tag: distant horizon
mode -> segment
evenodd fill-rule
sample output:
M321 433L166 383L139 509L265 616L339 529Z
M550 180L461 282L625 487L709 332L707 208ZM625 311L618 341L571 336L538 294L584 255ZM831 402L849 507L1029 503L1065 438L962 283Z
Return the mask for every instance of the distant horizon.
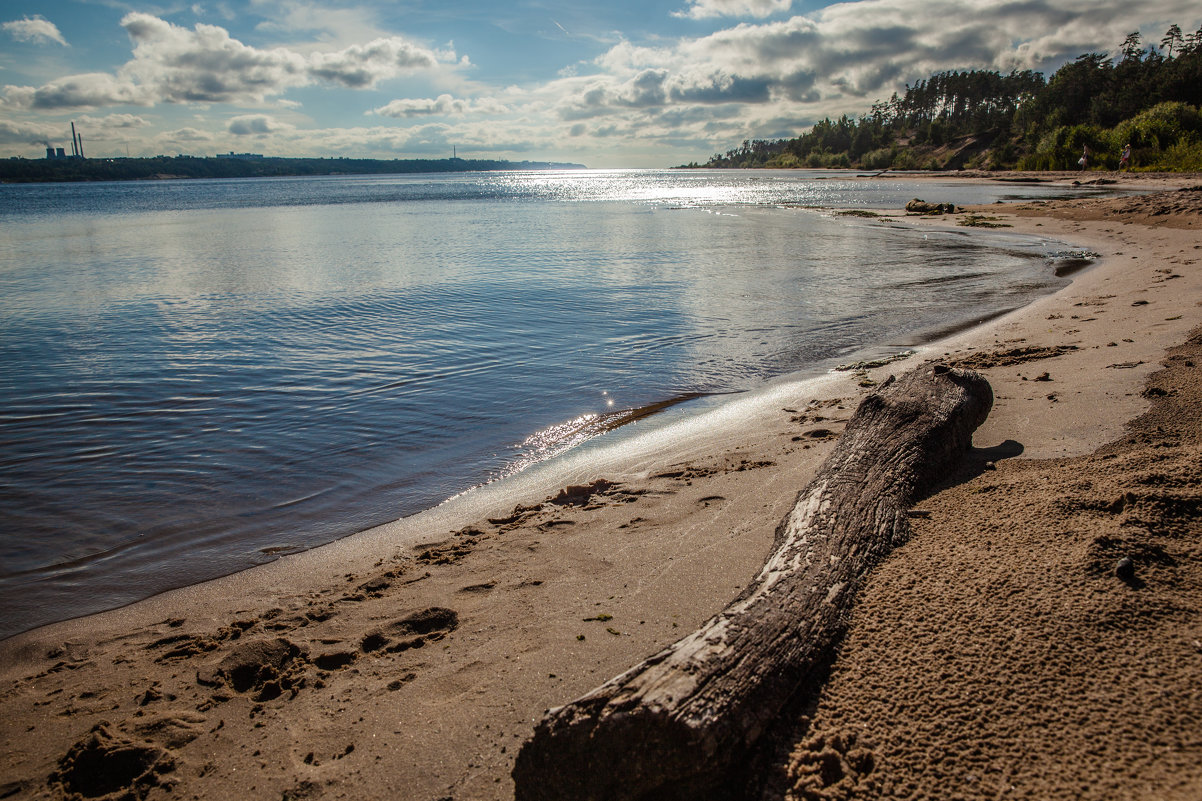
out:
M179 153L173 154L161 153L137 156L120 154L107 156L79 156L66 152L61 156L50 158L44 153L40 156L11 155L5 158L11 159L36 160L68 160L72 159L95 160L141 160L162 158L175 159L233 158L238 159L327 160L386 161L484 161L514 163L539 163L570 164L574 166L588 168L587 165L554 159L524 157L520 158L503 158L453 155L449 156L430 155L417 157L395 156L376 157L372 156L341 155L297 155L281 156L258 153L228 151L223 153ZM52 145L55 150L66 150L64 146Z
M342 156L323 157L270 156L255 153L187 154L144 156L108 156L93 158L64 153L62 147L39 158L11 157L0 160L0 183L121 182L172 179L213 179L352 176L447 175L487 172L581 172L589 170L589 166L576 162L522 159L485 159L452 157L379 159Z
M0 20L0 157L43 158L47 145L72 150L70 124L76 122L88 158L146 157L173 152L256 152L272 158L425 159L455 157L454 147L486 160L573 162L602 168L661 168L704 160L745 140L792 138L826 116L857 115L933 72L954 69L1032 69L1048 74L1086 52L1116 53L1128 33L1139 30L1146 45L1157 45L1170 23L1192 32L1202 21L1196 2L1154 0L1134 6L1115 0L1060 0L1055 4L990 0L951 4L932 0L647 0L548 6L536 1L514 9L476 0L447 5L420 0L400 6L375 0L226 0L173 7L68 0L55 6L12 0Z

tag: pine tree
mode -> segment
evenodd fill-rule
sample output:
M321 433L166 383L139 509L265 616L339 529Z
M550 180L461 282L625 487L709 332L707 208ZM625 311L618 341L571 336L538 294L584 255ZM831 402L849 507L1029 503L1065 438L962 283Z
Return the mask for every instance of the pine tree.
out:
M1168 30L1165 36L1161 41L1161 46L1167 49L1169 58L1172 58L1174 49L1181 50L1184 43L1181 29L1175 22Z
M1139 61L1143 51L1140 32L1135 30L1127 35L1121 48L1122 61Z

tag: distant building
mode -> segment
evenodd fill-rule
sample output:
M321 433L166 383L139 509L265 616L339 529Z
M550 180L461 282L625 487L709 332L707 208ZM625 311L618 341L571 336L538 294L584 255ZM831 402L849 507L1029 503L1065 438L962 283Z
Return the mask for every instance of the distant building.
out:
M57 160L71 158L76 158L80 159L84 158L82 139L82 134L76 132L75 123L71 122L72 152L70 156L67 155L64 148L60 147L56 148L47 143L46 150L46 160Z
M218 154L216 158L238 159L243 160L264 159L264 154L245 153L234 153L232 151L226 154Z

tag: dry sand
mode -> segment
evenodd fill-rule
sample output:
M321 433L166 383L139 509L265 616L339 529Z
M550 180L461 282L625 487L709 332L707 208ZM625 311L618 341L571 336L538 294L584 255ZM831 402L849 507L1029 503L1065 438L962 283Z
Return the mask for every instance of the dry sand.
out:
M784 389L775 406L717 417L709 435L605 465L585 461L561 475L562 494L535 483L508 485L356 538L109 613L38 629L0 644L0 797L511 799L513 756L545 708L565 703L689 631L737 596L771 548L774 530L866 389L846 372L814 386ZM924 504L912 541L879 567L865 588L829 680L765 762L758 791L768 798L1198 798L1202 790L1202 568L1200 563L1198 341L1189 339L1202 297L1202 191L1142 198L976 209L977 214L1105 255L1058 294L924 350L922 356L968 363L989 377L998 401L974 443L997 469L965 474ZM910 367L897 363L869 371L875 381ZM1113 568L1126 555L1134 575L1120 580ZM918 225L951 225L952 219L921 218Z

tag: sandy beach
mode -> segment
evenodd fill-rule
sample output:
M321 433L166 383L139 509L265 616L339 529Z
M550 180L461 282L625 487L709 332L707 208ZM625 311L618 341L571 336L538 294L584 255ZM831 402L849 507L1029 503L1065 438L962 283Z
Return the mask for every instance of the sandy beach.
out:
M675 438L607 462L568 459L555 471L489 487L438 509L233 576L162 595L120 610L37 629L0 644L0 798L509 799L514 757L546 709L572 700L695 628L738 596L772 549L775 531L863 396L879 383L932 359L978 371L992 384L995 401L964 470L921 506L912 539L876 569L856 603L848 635L821 686L763 753L747 797L772 799L931 798L1197 798L1202 796L1202 451L1198 363L1202 356L1202 194L1200 177L1074 173L1037 176L1066 185L1103 178L1149 195L969 208L975 219L1102 254L1062 291L885 366L843 372L768 396L771 402L717 412L705 437ZM954 227L966 214L917 217L895 214L908 225Z

